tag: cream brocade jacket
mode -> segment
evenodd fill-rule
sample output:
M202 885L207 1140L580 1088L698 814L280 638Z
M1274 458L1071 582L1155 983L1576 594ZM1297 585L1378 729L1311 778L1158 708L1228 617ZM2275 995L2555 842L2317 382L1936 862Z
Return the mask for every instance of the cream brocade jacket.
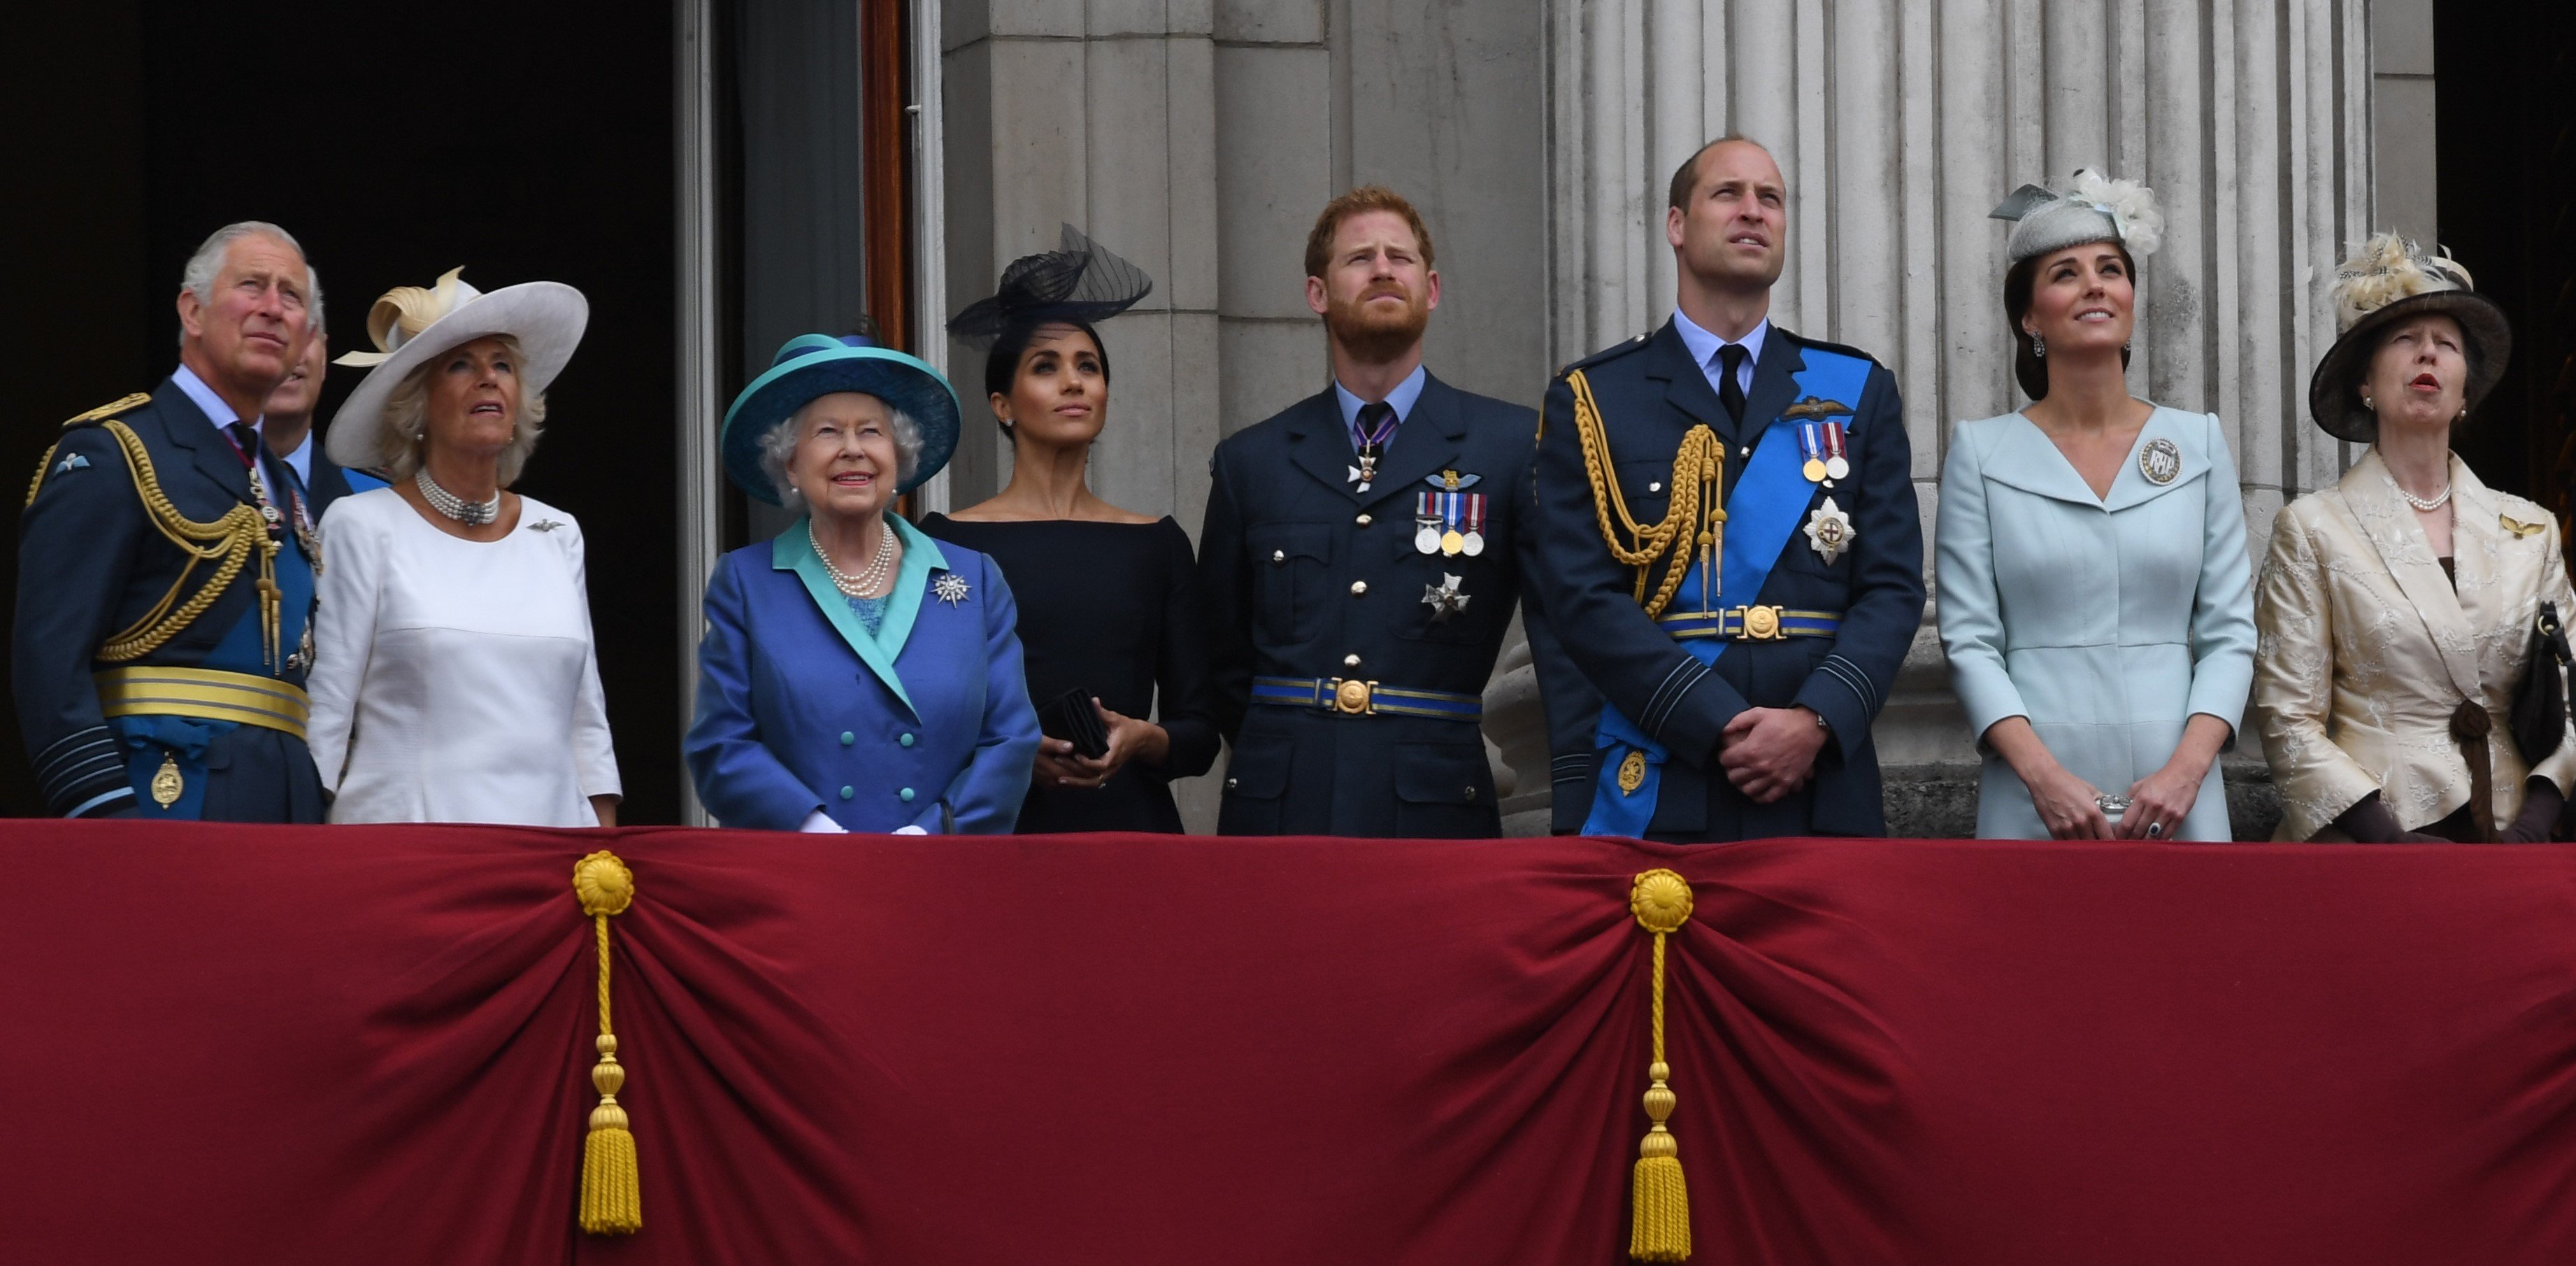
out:
M2555 520L2534 502L2486 488L2457 456L2451 457L2457 594L2374 447L2334 487L2302 497L2278 515L2255 599L2258 641L2252 702L2266 753L2285 805L2277 840L2345 839L2333 820L2374 790L2410 831L2437 822L2468 802L2471 780L2461 746L2450 734L2450 718L2463 698L2477 698L2494 720L2488 743L2498 829L2517 814L2528 776L2545 776L2565 793L2576 775L2576 745L2565 742L2536 768L2527 767L2509 730L2510 701L2531 641L2539 602L2554 601L2563 620L2576 616Z

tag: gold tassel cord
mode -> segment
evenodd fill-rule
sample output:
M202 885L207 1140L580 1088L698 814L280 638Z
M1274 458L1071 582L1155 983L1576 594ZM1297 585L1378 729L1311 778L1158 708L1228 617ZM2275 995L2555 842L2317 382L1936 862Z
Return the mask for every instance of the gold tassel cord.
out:
M1686 433L1674 456L1667 514L1653 525L1640 525L1631 515L1616 477L1606 429L1583 370L1568 374L1578 439L1601 534L1615 560L1638 569L1634 595L1650 617L1661 614L1679 588L1694 558L1710 559L1722 552L1724 444L1707 425L1694 426ZM1665 572L1651 599L1646 591L1655 563L1668 559Z
M626 1110L616 1101L626 1073L616 1057L617 1043L611 1027L611 938L609 918L630 908L634 894L633 874L614 853L603 850L584 856L575 866L573 886L585 914L592 918L596 933L599 1035L594 1043L599 1058L591 1077L601 1100L590 1114L581 1181L579 1223L583 1231L594 1234L631 1234L641 1229L638 1153Z
M1666 1124L1678 1101L1669 1086L1670 1073L1665 1047L1665 975L1666 937L1690 920L1694 900L1688 882L1672 870L1657 868L1640 873L1633 881L1629 904L1635 922L1653 934L1650 1085L1642 1100L1651 1123L1633 1170L1631 1258L1645 1262L1681 1262L1691 1255L1691 1236L1686 1184L1675 1141Z

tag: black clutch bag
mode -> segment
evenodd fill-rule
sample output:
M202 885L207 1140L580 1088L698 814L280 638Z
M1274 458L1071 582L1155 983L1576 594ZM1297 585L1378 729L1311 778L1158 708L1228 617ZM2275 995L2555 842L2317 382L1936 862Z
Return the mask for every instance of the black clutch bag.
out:
M1045 736L1070 741L1076 754L1091 758L1104 757L1108 751L1108 737L1089 690L1075 689L1044 703L1037 708L1041 731Z
M2571 651L2554 603L2544 602L2540 605L2524 673L2515 688L2509 720L2512 733L2527 765L2536 765L2555 753L2565 736L2568 696L2564 670L2571 660Z

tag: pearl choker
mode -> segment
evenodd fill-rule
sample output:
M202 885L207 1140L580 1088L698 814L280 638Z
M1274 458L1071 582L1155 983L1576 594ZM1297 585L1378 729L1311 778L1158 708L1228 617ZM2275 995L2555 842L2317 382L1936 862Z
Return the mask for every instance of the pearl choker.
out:
M497 521L501 500L498 490L488 501L468 502L445 489L432 478L424 465L415 475L415 486L433 509L445 517L472 526L486 525Z

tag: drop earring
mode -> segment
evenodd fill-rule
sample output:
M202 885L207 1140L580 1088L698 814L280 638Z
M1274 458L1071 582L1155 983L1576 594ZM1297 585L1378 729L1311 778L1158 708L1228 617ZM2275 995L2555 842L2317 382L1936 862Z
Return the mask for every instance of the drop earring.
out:
M2043 337L2033 334L2032 339L2033 353L2035 357L2045 358L2046 350L2046 345Z

